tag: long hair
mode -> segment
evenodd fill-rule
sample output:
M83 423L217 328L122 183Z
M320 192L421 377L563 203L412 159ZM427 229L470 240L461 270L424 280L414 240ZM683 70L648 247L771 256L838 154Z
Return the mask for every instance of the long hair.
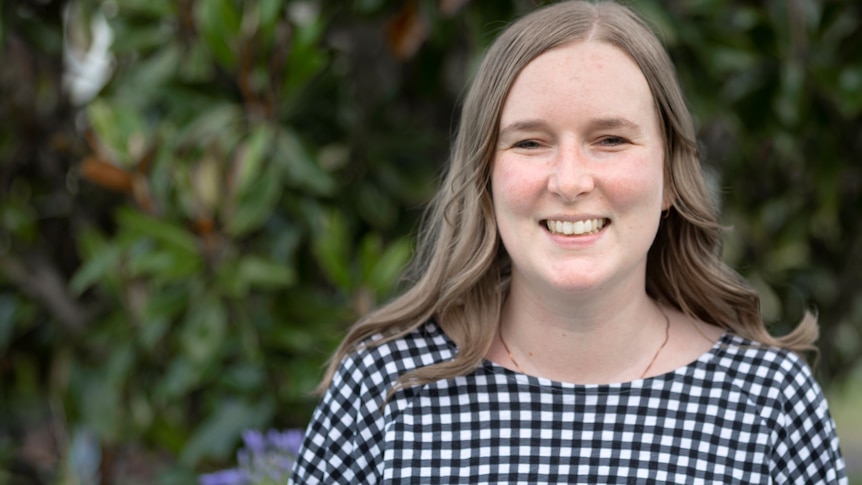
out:
M690 316L752 340L801 352L813 350L817 334L816 317L807 313L795 331L782 337L770 336L760 316L758 294L721 259L721 230L717 208L702 174L693 125L670 58L661 43L647 24L628 8L609 2L566 1L539 9L511 24L491 45L465 97L445 177L422 222L416 254L408 270L409 285L403 294L355 322L332 358L318 391L326 389L341 359L361 345L378 345L410 333L432 317L459 349L453 359L411 371L400 378L399 386L410 386L466 374L474 370L491 348L507 288L511 262L499 239L490 189L490 176L503 104L518 74L530 62L547 50L576 41L605 42L622 50L636 62L649 84L665 143L664 175L674 201L661 223L647 260L646 293ZM368 340L376 334L383 338Z

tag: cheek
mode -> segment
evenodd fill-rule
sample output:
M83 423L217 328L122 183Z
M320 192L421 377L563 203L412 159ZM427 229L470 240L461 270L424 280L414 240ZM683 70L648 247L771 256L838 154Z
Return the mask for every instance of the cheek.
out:
M495 210L499 212L516 212L529 209L532 203L541 193L542 183L538 176L539 171L534 168L532 170L522 164L508 163L504 160L497 160L493 168L491 184ZM497 216L504 216L504 213Z
M638 206L649 211L655 210L660 212L664 199L664 173L661 158L648 157L618 166L612 173L608 173L608 180L612 182L614 197L618 204L625 206Z
M632 172L616 179L616 183L613 186L613 197L617 204L625 207L634 206L651 210L654 206L659 207L662 198L661 181L632 176Z

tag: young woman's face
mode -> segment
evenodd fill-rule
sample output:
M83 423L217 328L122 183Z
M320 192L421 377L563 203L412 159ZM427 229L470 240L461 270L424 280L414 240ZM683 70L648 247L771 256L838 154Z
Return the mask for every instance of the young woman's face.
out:
M654 239L666 201L663 177L664 145L650 91L645 78L633 60L616 47L600 42L578 42L556 48L537 57L521 71L506 98L501 115L499 138L492 169L492 193L500 237L512 261L512 282L541 292L576 293L610 289L644 291L647 253Z

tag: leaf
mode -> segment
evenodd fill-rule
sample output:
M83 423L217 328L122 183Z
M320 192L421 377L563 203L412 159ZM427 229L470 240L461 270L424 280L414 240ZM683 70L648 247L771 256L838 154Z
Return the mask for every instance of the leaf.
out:
M350 274L350 262L349 257L350 237L345 218L341 213L335 210L331 210L319 221L314 236L312 249L316 260L329 280L343 290L348 291L353 287Z
M275 169L270 166L265 174L249 185L247 190L238 196L232 213L226 215L225 228L226 233L234 237L242 237L259 228L272 216L282 191L280 180Z
M87 111L88 118L96 139L97 158L104 162L109 162L120 167L130 169L134 167L137 161L130 149L130 140L136 139L147 140L149 131L140 114L135 107L122 103L110 103L105 100L98 98L88 104Z
M412 253L412 244L405 238L401 238L389 245L383 253L369 275L367 282L368 285L379 293L387 293L392 290L398 281Z
M260 31L267 36L271 35L274 27L277 22L282 11L285 6L283 0L258 0L260 27Z
M304 352L315 346L316 339L316 335L307 328L307 326L290 325L288 326L282 326L274 330L271 334L273 338L269 345L276 345L278 349L296 353Z
M198 205L203 210L203 214L208 216L214 213L218 204L222 197L224 191L221 162L217 153L212 153L212 151L208 151L193 165L189 174L191 187Z
M234 68L237 63L236 53L238 38L242 22L241 13L232 0L200 0L195 3L195 19L203 37L213 55L219 63L230 69Z
M291 269L267 259L251 255L242 258L239 263L238 276L250 286L269 289L273 289L282 288L291 284L295 281L295 274Z
M294 25L294 34L291 40L291 48L287 56L284 81L282 85L282 94L288 100L287 104L291 105L291 101L298 99L303 89L314 76L322 72L327 63L327 57L318 45L325 28L324 20L318 17L306 23Z
M365 235L361 240L357 257L359 264L363 281L367 281L369 277L380 258L383 248L383 241L381 235L375 232L372 232Z
M274 412L275 408L273 401L265 398L254 404L244 401L232 399L217 402L215 409L197 429L184 447L180 455L180 461L187 466L193 466L203 459L207 458L219 460L226 460L233 451L234 444L244 430L261 428L269 421Z
M116 6L120 8L122 14L128 15L132 14L139 15L143 15L153 17L170 17L177 14L175 11L177 3L169 0L124 0Z
M272 219L272 224L266 229L269 236L264 251L274 260L282 264L292 265L295 259L301 243L305 237L305 233L297 221L287 220L282 217L277 217Z
M667 8L663 5L658 4L655 0L648 0L631 4L631 7L636 9L645 19L655 31L665 45L672 46L676 45L678 41L678 36L674 21L667 13Z
M227 297L242 298L246 296L250 288L268 289L269 290L282 288L292 285L296 280L295 272L290 268L275 261L255 255L247 255L238 260L222 264L217 273L217 281L221 290Z
M186 229L171 222L161 220L144 214L128 207L121 207L116 214L117 223L125 230L136 232L142 235L149 236L163 243L185 251L194 257L199 253L199 247L196 237Z
M187 285L174 285L176 286L167 287L153 293L148 301L143 314L148 318L155 320L171 320L182 314L183 310L187 308L191 302L191 297Z
M386 29L390 49L395 58L404 61L413 57L427 38L429 31L415 1L407 1L394 17L390 19Z
M237 133L243 122L243 112L238 106L227 102L214 102L212 106L202 110L195 118L185 124L185 128L176 139L178 144L196 147L203 146L214 139L223 147L231 147L239 137Z
M391 227L396 221L398 215L396 204L382 193L375 185L366 183L359 187L357 199L357 211L362 217L376 228L382 229Z
M117 85L118 96L127 106L142 107L141 103L154 97L156 92L162 89L172 81L177 71L187 60L181 51L179 46L175 44L165 44L162 36L162 44L153 46L157 48L155 51L135 64L133 75L129 75L124 78L125 82Z
M187 82L196 83L203 83L211 80L214 72L214 67L211 63L211 58L204 42L199 40L189 44L183 54L183 62L178 66L180 78Z
M373 13L379 10L383 5L383 0L356 0L354 3L355 8L362 13Z
M111 442L121 436L123 430L122 415L122 393L124 385L133 367L134 361L134 351L128 343L118 343L110 351L109 356L97 368L80 377L84 379L81 387L79 396L81 409L85 417L85 421L99 431L99 435Z
M73 294L79 296L86 290L107 277L115 274L120 264L120 257L122 253L119 246L105 241L101 234L90 228L86 228L81 231L78 241L78 246L84 259L84 261L69 281L69 288Z
M211 361L217 354L221 348L227 333L227 313L223 303L214 297L208 296L199 301L191 308L182 324L180 339L184 353L191 362L203 365Z
M862 110L862 65L845 66L841 70L838 79L838 96L835 96L838 100L835 105L847 120L857 118Z
M288 181L295 186L304 188L313 193L321 195L331 194L334 190L335 184L330 174L324 171L308 153L299 138L294 132L286 130L279 130L276 139L276 148L275 158L286 171Z
M169 362L169 366L165 376L159 380L154 392L154 398L157 402L161 401L166 402L172 402L186 394L192 389L200 384L203 373L202 367L181 356L173 359Z
M197 274L202 266L202 261L199 256L190 253L184 250L169 246L159 246L148 251L131 255L129 259L129 272L134 276L148 276L158 281L184 280Z
M255 127L248 138L238 147L238 153L234 162L234 178L232 184L236 192L242 194L248 191L250 186L261 174L266 156L272 140L273 131L267 124L262 124Z
M7 232L22 240L30 242L34 241L38 233L37 219L39 216L34 207L25 201L13 199L7 199L0 202L0 226L3 232Z
M116 271L119 268L121 252L119 247L111 244L103 244L100 251L94 252L87 258L74 274L69 283L69 288L75 296L79 296L85 291L99 282L107 278L107 276Z
M81 166L81 176L85 179L95 184L107 189L127 194L131 193L132 189L132 178L129 172L110 163L96 159L92 157L88 157L83 162Z
M225 385L239 392L252 392L260 390L268 386L267 375L264 367L258 364L246 363L242 363L231 366L225 370L221 378Z

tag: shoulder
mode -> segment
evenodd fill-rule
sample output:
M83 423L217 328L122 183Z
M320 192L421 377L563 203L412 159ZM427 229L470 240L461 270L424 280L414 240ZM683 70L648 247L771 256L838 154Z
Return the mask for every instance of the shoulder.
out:
M791 351L730 334L726 334L721 338L713 349L714 361L715 366L732 378L746 381L752 384L767 385L786 385L794 382L801 385L814 380L810 367L799 355Z
M820 389L808 364L797 354L791 351L726 333L713 348L714 362L715 369L738 386L754 394L760 394L765 398L778 398L780 394L791 392L796 395L802 390L819 395Z
M388 423L411 402L409 396L415 389L400 390L390 398L389 393L402 375L412 370L449 359L454 355L455 346L434 322L426 322L415 329L397 337L387 339L382 335L375 335L362 342L342 359L327 390L318 405L307 428L305 438L295 463L290 483L334 483L371 482L380 479L383 453L381 448Z
M342 359L333 382L345 380L362 385L365 391L386 393L399 378L408 372L453 358L457 348L434 321L428 321L408 333L392 338L388 338L382 334L377 334L361 342Z
M826 399L809 365L797 354L791 351L732 335L724 335L714 349L713 368L716 380L739 392L760 409L761 418L767 421L773 429L782 434L796 425L812 420L830 419Z
M763 423L771 430L772 442L771 467L776 483L847 483L844 462L839 449L837 433L825 397L810 368L800 356L793 352L734 336L725 335L715 350L715 364L720 374L725 375L734 388L756 405Z

